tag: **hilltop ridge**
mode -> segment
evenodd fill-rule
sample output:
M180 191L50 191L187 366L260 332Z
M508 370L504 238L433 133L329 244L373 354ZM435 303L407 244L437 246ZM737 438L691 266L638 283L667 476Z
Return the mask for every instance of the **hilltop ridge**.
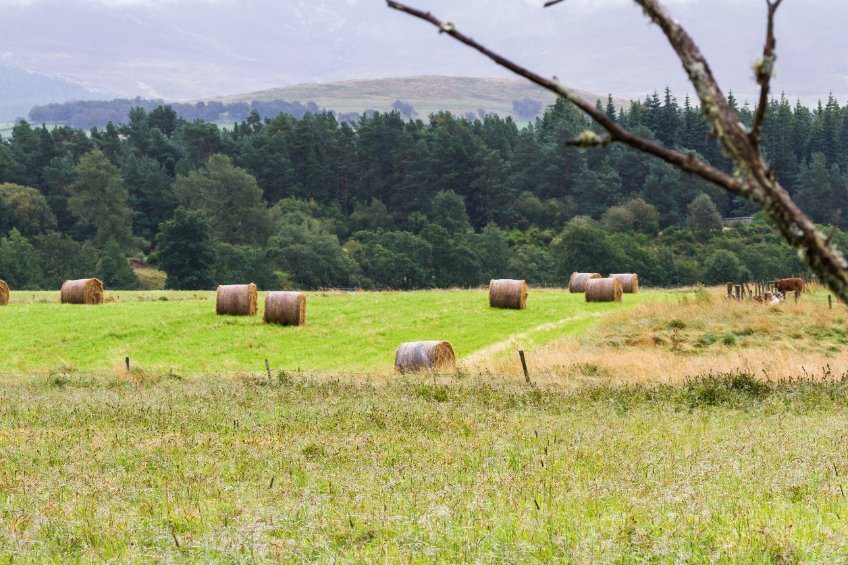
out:
M323 108L331 109L339 114L352 113L361 113L368 110L389 111L397 100L410 105L418 117L424 118L432 112L446 111L463 116L469 113L479 115L479 111L512 117L518 120L530 119L554 102L555 96L549 92L522 79L514 78L496 78L423 75L417 76L349 80L321 83L307 83L258 91L224 96L211 99L223 103L282 100L314 103ZM593 103L598 99L606 100L607 95L575 90L578 95ZM518 110L513 102L532 101L523 112ZM626 105L627 101L616 99L616 106ZM537 112L532 112L532 108L538 108Z

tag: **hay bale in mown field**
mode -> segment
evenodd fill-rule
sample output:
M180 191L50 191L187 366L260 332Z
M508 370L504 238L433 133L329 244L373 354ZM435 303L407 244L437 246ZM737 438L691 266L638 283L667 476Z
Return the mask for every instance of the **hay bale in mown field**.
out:
M263 321L266 323L301 326L306 323L306 294L301 292L273 291L266 294Z
M395 369L400 372L407 372L425 370L445 371L454 369L456 365L455 355L451 345L445 341L420 341L403 343L397 348L395 359Z
M65 281L62 285L60 293L60 302L63 304L77 304L94 305L103 304L104 300L104 292L103 283L94 277L89 279L82 279Z
M491 279L489 287L489 303L490 307L510 309L522 309L526 308L528 293L526 282L524 280L502 279Z
M222 285L218 286L216 296L216 315L252 316L257 314L258 308L257 288L255 284L251 283L250 284L228 285Z
M639 283L638 274L634 273L629 274L610 274L609 277L617 279L621 282L623 293L638 293L639 287Z
M0 279L0 306L4 306L8 304L10 295L10 291L8 286L6 282Z
M599 279L590 279L587 283L585 293L585 300L588 302L621 302L623 292L621 283L618 279L612 278L601 278Z
M586 285L589 280L602 278L599 273L585 273L573 272L569 281L568 288L571 293L585 293Z

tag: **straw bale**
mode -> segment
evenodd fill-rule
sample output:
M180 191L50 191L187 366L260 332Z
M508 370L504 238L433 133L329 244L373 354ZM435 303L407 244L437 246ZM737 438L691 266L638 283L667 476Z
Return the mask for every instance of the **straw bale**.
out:
M638 293L639 287L639 283L638 274L634 273L627 274L610 274L609 277L617 279L621 282L623 293Z
M585 273L573 272L570 278L568 288L571 293L584 293L586 288L586 284L588 280L601 278L600 273Z
M225 285L218 285L216 299L216 314L221 315L248 316L257 315L258 307L257 289L255 284L251 283L249 284Z
M89 279L68 280L63 283L60 292L60 302L63 304L75 304L96 305L103 304L104 300L104 290L103 283L94 277Z
M491 279L489 287L489 303L490 307L510 309L525 309L528 295L528 289L525 280L501 279Z
M300 326L306 323L306 294L301 292L273 291L266 294L263 319L265 323Z
M585 294L585 300L588 302L621 302L623 293L621 283L618 279L612 278L601 278L599 279L591 279L587 282Z
M454 369L456 365L455 355L450 343L443 341L420 341L403 343L397 348L395 359L395 369L400 372L410 372L424 370L445 371Z

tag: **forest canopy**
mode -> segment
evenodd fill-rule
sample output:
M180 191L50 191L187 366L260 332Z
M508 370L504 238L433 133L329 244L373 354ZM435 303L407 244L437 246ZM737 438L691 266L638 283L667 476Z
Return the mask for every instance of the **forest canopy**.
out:
M638 272L644 284L674 285L784 276L804 270L795 254L752 205L656 159L619 145L585 151L565 144L592 125L580 111L560 101L527 125L493 115L458 117L444 113L408 120L398 111L366 114L351 122L316 109L301 114L251 112L227 129L201 119L186 120L170 106L132 107L125 125L107 124L104 128L36 127L24 121L16 124L9 139L0 140L0 276L18 288L55 288L59 280L100 273L113 287L137 284L125 260L130 257L163 267L172 288L210 288L214 285L250 280L264 288L301 287L419 288L478 285L493 277L524 277L532 284L563 286L571 270ZM848 110L832 98L811 109L782 97L769 102L761 146L781 183L817 223L834 226L834 238L844 250L848 186ZM677 150L695 153L726 171L730 166L713 140L699 108L665 90L620 110L610 99L598 107L627 128ZM731 99L742 122L751 124L752 109ZM727 218L755 218L729 224Z

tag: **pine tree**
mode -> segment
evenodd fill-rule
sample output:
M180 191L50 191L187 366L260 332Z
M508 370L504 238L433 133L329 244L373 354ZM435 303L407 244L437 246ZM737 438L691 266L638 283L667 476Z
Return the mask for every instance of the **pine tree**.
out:
M36 289L40 287L43 275L40 265L40 258L34 247L18 230L13 228L7 237L0 239L0 279L4 280L12 287L18 289Z
M717 208L713 201L705 194L701 194L690 203L688 207L688 216L687 220L690 227L696 235L703 237L720 230L722 226L722 220Z
M132 213L128 205L128 195L118 169L113 165L102 151L96 149L83 156L74 171L78 179L68 187L68 209L83 227L90 227L94 229L94 244L101 248L112 238L124 249L129 250L135 243L132 234Z
M157 255L159 267L167 273L166 287L178 290L202 290L211 288L214 284L213 271L215 256L210 226L202 211L192 211L178 207L173 218L163 224L157 239L158 246Z
M107 241L97 265L97 270L100 278L104 283L107 288L126 290L130 290L138 288L139 282L135 273L128 263L120 245L114 239Z

